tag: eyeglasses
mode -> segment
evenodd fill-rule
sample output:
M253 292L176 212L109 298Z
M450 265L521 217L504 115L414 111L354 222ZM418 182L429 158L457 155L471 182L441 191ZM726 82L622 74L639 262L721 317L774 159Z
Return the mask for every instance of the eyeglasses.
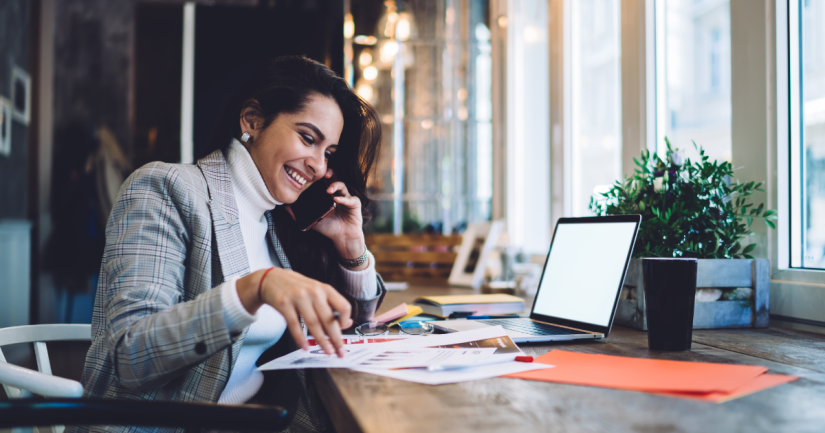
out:
M401 332L411 335L425 335L433 333L434 327L427 322L411 321L399 323L371 322L364 323L355 328L356 333L361 336L373 336L386 334L391 326L398 325Z

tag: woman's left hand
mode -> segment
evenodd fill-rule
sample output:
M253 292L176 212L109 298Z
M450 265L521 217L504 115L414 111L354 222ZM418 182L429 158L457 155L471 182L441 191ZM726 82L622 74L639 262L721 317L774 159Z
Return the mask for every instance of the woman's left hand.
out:
M364 253L365 241L362 225L363 221L361 210L362 205L359 198L350 194L345 184L340 181L334 181L328 187L326 192L333 195L333 199L337 205L332 213L318 222L312 229L332 240L341 258L349 260L358 258ZM355 269L365 268L367 263ZM323 178L317 181L322 182Z

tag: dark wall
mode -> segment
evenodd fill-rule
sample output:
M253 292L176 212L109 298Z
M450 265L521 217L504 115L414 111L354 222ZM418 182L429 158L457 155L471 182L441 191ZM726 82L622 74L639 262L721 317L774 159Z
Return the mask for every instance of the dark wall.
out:
M138 167L152 161L161 161L175 163L180 161L181 93L183 22L183 6L177 5L138 3L136 15L135 52L135 126L132 158L133 166Z
M153 118L151 107L142 107L142 96L147 103L155 104L164 96L170 102L157 111L169 114L179 110L180 88L160 94L148 94L140 83L149 83L166 72L160 81L180 80L180 62L176 61L165 68L146 70L136 63L139 58L147 59L146 49L158 45L153 41L136 41L142 23L159 24L159 31L177 30L177 24L161 25L172 14L151 14L165 8L182 8L183 0L61 0L56 2L54 108L55 154L59 152L63 130L73 122L93 126L104 124L111 128L127 156L138 166L150 159L171 160L178 154L177 150L156 149L148 153L149 131L157 126L157 146L179 147L179 132L173 135L166 130L180 122L173 118L166 127ZM287 54L305 54L328 65L339 74L343 74L343 0L280 1L230 0L198 1L196 24L195 153L199 157L211 134L211 123L221 110L227 82L232 83L245 64L262 58ZM180 39L170 34L169 49L158 55L165 58L180 51ZM13 3L27 3L22 0Z
M132 70L135 0L60 0L55 2L54 117L54 146L56 155L63 144L61 133L70 123L78 122L89 126L106 125L111 129L126 154L130 155L130 119L132 115L130 109Z
M205 155L216 124L226 101L246 74L258 62L283 55L304 55L326 65L338 74L343 77L343 23L344 17L342 0L316 0L297 2L261 2L257 8L222 6L200 6L196 9L194 130L193 135L196 159Z
M1 0L0 5L0 95L10 100L11 95L11 72L13 66L17 66L29 73L29 28L31 9L29 0ZM27 179L28 127L14 119L12 123L11 140L11 154L7 156L0 156L0 212L0 219L9 218L27 218Z

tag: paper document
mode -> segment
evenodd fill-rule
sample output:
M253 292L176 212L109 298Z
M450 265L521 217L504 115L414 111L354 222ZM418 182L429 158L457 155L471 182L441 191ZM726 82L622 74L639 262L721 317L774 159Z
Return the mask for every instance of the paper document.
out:
M430 385L437 385L462 382L485 379L511 374L537 370L553 368L553 366L539 363L528 363L512 361L502 363L488 364L462 369L431 372L424 369L383 370L373 369L355 369L358 371L402 380Z
M513 357L523 353L512 340L504 329L500 326L493 326L483 328L467 331L444 334L429 335L425 337L421 337L411 338L398 343L397 341L385 343L389 345L402 345L408 347L434 347L449 348L496 347L495 355L507 355Z
M381 343L381 347L437 347L444 348L451 347L474 348L495 348L495 354L471 367L454 370L431 372L426 369L380 370L372 368L355 368L358 371L414 382L431 385L436 385L484 379L510 374L552 368L552 365L537 363L526 363L513 361L515 357L523 354L501 326L494 326L468 331L445 334L431 335L424 337L411 338L407 340Z
M405 334L388 334L386 335L381 335L373 337L365 337L354 335L343 335L342 338L343 345L380 343L407 340L411 338L418 338ZM318 343L313 337L309 336L307 340L309 347L317 347Z
M264 364L258 370L274 370L316 368L362 368L381 369L423 367L434 365L459 365L472 364L489 358L497 350L493 348L470 348L452 349L411 347L397 346L389 347L389 342L379 344L366 344L362 346L349 346L345 349L347 353L344 358L327 355L321 349L299 350Z

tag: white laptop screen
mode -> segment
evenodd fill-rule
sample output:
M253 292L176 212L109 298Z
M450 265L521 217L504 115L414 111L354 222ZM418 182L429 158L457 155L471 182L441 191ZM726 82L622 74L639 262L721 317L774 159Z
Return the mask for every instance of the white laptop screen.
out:
M586 223L558 224L537 297L535 301L534 313L602 326L608 326L612 314L617 293L622 279L629 250L634 239L636 223L630 222Z

